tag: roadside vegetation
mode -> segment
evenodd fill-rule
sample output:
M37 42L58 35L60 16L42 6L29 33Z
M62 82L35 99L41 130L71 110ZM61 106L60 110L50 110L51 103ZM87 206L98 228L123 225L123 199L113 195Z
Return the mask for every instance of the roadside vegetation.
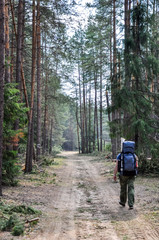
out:
M0 199L0 231L5 231L10 232L13 236L17 236L29 233L31 231L33 231L36 225L41 219L41 217L46 214L37 208L37 206L40 205L39 199L38 199L30 205L26 205L25 202L22 205L23 199L23 193L25 196L25 188L30 186L37 188L41 186L50 185L56 185L58 180L57 179L58 177L56 173L56 170L62 167L64 163L64 157L53 157L47 156L41 160L38 164L33 165L33 169L31 173L25 175L24 172L23 165L19 166L19 172L18 176L13 180L16 181L16 185L9 184L9 186L5 186L5 191L7 195ZM15 199L11 198L10 194L13 191L17 191L21 191L22 196L20 196ZM19 187L22 190L18 190Z

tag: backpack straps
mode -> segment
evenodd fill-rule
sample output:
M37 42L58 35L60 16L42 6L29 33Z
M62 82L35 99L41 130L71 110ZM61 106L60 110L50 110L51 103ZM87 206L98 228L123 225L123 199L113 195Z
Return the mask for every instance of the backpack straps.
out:
M120 169L120 173L121 177L123 174L123 170L124 170L123 166L124 158L124 154L125 153L121 152L121 160Z

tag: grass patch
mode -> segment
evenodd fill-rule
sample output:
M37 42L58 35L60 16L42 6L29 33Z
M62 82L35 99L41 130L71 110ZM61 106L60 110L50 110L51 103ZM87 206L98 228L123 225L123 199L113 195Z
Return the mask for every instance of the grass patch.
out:
M86 155L86 154L84 155L89 156L95 157L95 158L91 160L94 161L98 161L96 162L101 161L111 161L111 152L104 151L102 152L95 151L95 152L90 153Z
M38 171L35 173L30 174L29 172L29 174L25 174L23 180L26 180L35 184L35 186L39 186L43 184L54 184L56 181L56 173L55 173L51 171L50 170L50 166L48 169L47 167L44 169L42 169Z
M157 223L158 225L159 219L159 209L156 208L156 210L150 211L151 212L145 214L146 219L147 219L152 222L155 223Z
M52 164L52 167L55 168L62 167L60 166L64 165L64 159L65 161L64 157L58 157L54 158L54 164Z
M78 188L86 188L86 185L83 183L78 183Z
M92 203L92 199L88 198L87 201L87 203Z
M78 212L80 213L84 213L85 211L85 209L83 208L78 208Z
M141 184L145 187L145 191L152 191L159 192L159 178L149 177L149 178L139 175L138 175L135 182L137 183L135 184Z

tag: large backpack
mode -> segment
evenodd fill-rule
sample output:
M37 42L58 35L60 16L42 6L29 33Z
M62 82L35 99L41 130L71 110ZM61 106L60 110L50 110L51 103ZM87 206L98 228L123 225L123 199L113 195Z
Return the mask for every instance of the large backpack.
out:
M123 145L121 155L121 160L119 162L118 169L120 173L120 175L129 176L133 176L137 174L136 162L135 153L134 155L135 147L135 142L131 141L126 141L122 143L124 144Z

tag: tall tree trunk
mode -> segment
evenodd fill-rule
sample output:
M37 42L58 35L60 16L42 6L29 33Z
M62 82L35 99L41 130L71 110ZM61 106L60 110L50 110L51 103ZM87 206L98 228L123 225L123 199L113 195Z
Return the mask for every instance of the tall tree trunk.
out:
M86 92L86 86L85 82L84 73L83 74L83 139L84 137L83 141L84 145L83 146L83 152L86 153L84 152L88 153L88 146L87 131L87 110L86 105L87 107L86 99L87 101Z
M87 100L87 86L85 83L85 135L86 149L86 153L90 152L88 150L88 126L87 119L88 117L87 108L88 110L87 105L88 107Z
M115 104L114 103L113 88L113 42L112 44L113 36L113 27L112 23L113 19L113 7L111 12L110 19L111 28L110 41L110 73L111 89L111 105ZM113 138L112 128L111 123L110 125L110 130L111 144L112 154L112 158L115 158L116 156L115 148L116 144L116 140L117 139ZM106 91L106 96L108 112L108 118L110 124L113 120L114 118L114 113L110 114L109 105L109 93L110 92ZM113 1L112 2L113 4Z
M10 58L9 43L9 1L7 0L5 2L5 59L6 63L5 72L5 81L6 83L10 83Z
M20 91L20 92L21 102L22 100L22 89L21 72L22 56L22 38L23 16L23 0L19 0L18 9L18 18L17 35L17 44L16 61L16 80L17 86ZM19 128L19 120L18 118L15 122L14 127L15 130L18 130ZM18 148L18 146L14 146L14 150L17 150Z
M102 151L102 142L103 140L102 133L103 135L102 130L103 130L102 127L103 129L102 122L102 114L103 110L102 101L102 73L103 75L102 70L102 58L101 60L102 56L102 50L101 52L100 55L101 53L100 62L100 151Z
M88 128L89 135L88 133L89 137L89 152L90 154L92 150L91 147L92 136L90 135L92 135L91 130L91 82L90 82L89 97L89 128L88 126L89 130Z
M95 73L94 83L95 87L95 104L94 113L94 117L95 121L94 119L95 127L94 129L96 130L97 144L98 152L99 150L99 137L98 122L98 115L97 100L97 73Z
M45 76L46 74L45 83L45 100L44 107L45 105L44 116L44 120L43 135L43 155L44 155L47 149L48 132L48 74L46 71Z
M86 132L86 126L85 122L86 124L85 120L86 116L85 115L85 91L84 76L83 78L83 104L82 119L82 129L83 133L82 146L82 153L85 153L86 145L86 138L85 140Z
M135 34L135 39L134 39L136 44L136 48L134 54L139 57L140 53L140 39L139 24L139 17L137 14L135 24L135 28L136 32L135 30L136 36ZM136 149L138 149L139 145L139 131L138 126L136 126L135 131L135 141ZM139 77L137 74L135 77L136 89L134 90L139 91ZM138 110L138 106L136 109L136 113L137 119L135 120L138 120L138 115L139 117ZM139 8L141 7L137 4L137 6L135 7Z
M129 42L130 34L130 19L131 3L130 5L131 0L125 0L124 9L125 33L125 43L124 56L125 74L125 86L129 91L130 89L130 81L131 77L130 68L130 48L128 42ZM129 113L126 111L124 112L124 116L123 123L124 121L124 126L127 126L129 117ZM128 136L127 135L127 128L128 127L124 128L124 137Z
M81 136L81 150L83 154L83 144L84 146L83 139L83 134L82 119L82 101L81 97L82 99L81 92L81 76L80 69L80 65L78 62L78 71L79 85L79 97L80 111L80 122Z
M15 44L15 40L14 37L15 36L14 32L14 28L12 24L12 32L11 37L12 35L11 40L11 60L10 75L10 81L13 82L14 76L13 77L14 71L14 65L15 61L14 56L15 46L14 48Z
M79 128L80 126L79 121L78 108L78 101L76 100L76 117L77 131L78 145L79 153L80 155L80 139ZM77 89L76 91L76 99L79 99L77 97Z
M35 82L36 58L36 26L35 9L35 0L33 0L33 15L32 32L32 64L31 89L31 96L30 111L29 118L28 131L27 148L26 153L26 157L25 172L31 172L32 170L33 150L32 152L33 146L32 142L33 126L32 128L33 122L33 116L34 98Z
M121 111L119 110L118 109L117 114L118 125L117 142L117 153L121 152ZM117 81L118 87L120 90L121 82L121 70L120 57L120 53L118 53L118 74L117 74L118 76Z
M51 119L51 123L50 134L50 141L49 150L49 154L53 153L52 152L52 144L53 130L53 119Z
M16 64L16 82L18 85L18 87L20 91L20 93L22 92L21 89L22 89L21 72L22 55L22 45L23 29L23 0L19 0L18 9L18 18L17 35L17 47Z
M0 196L2 196L2 165L3 147L3 125L4 107L4 86L5 68L5 2L6 1L2 0L0 2Z
M41 142L41 45L40 28L40 0L38 0L37 5L37 22L36 26L37 28L37 142L36 155L38 161L40 156Z
M45 108L44 113L44 120L43 135L43 145L42 154L44 155L46 151L47 147L48 131L48 73L47 68L48 64L47 61L46 46L46 34L45 37L45 88L44 92L45 90L44 102L45 100L44 105Z
M20 88L20 87L23 83L23 87L24 95L25 99L26 107L29 108L29 104L28 99L27 90L25 80L23 67L22 56L21 54L20 60L21 58L20 66L21 76L22 84L19 84L19 90ZM11 0L10 0L10 4L12 17L13 26L16 40L18 43L18 37L16 27L14 13L14 4L12 4ZM24 17L22 14L22 21L21 19L22 28L22 32L23 34L24 21ZM21 42L21 48L23 43L24 38L22 33ZM14 61L13 60L13 52L12 55L12 65ZM28 120L29 118L29 111L28 113ZM12 69L12 75L13 73L13 67ZM18 67L18 72L19 70L19 65ZM16 72L17 74L17 70L16 68ZM22 98L22 94L21 92L21 96ZM24 0L22 1L26 2ZM23 13L24 15L24 10ZM18 74L19 76L19 71Z
M13 77L14 71L15 59L14 55L15 49L15 41L18 39L14 39L17 37L15 33L16 32L14 19L14 15L13 11L14 7L14 0L13 0L13 4L11 1L12 0L9 0L10 4L10 6L12 17L12 32L11 37L12 35L11 40L11 61L10 74L10 78L11 82L13 82L14 76Z
M116 2L117 1L113 0L113 69L111 89L112 97L112 105L114 105L114 96L115 98L114 92L117 86L117 61L116 44ZM112 139L112 158L115 159L116 159L117 151L117 138L115 137L113 138ZM116 111L115 109L112 113L112 122L115 122L117 116ZM114 133L113 134L114 136Z
M125 85L129 90L130 86L130 80L131 76L130 71L130 66L129 62L130 62L129 58L130 50L128 42L129 42L130 34L130 20L131 4L131 0L125 0L125 5L124 3L125 8L124 11L125 15L124 13L125 25L125 46L124 53L125 69Z

